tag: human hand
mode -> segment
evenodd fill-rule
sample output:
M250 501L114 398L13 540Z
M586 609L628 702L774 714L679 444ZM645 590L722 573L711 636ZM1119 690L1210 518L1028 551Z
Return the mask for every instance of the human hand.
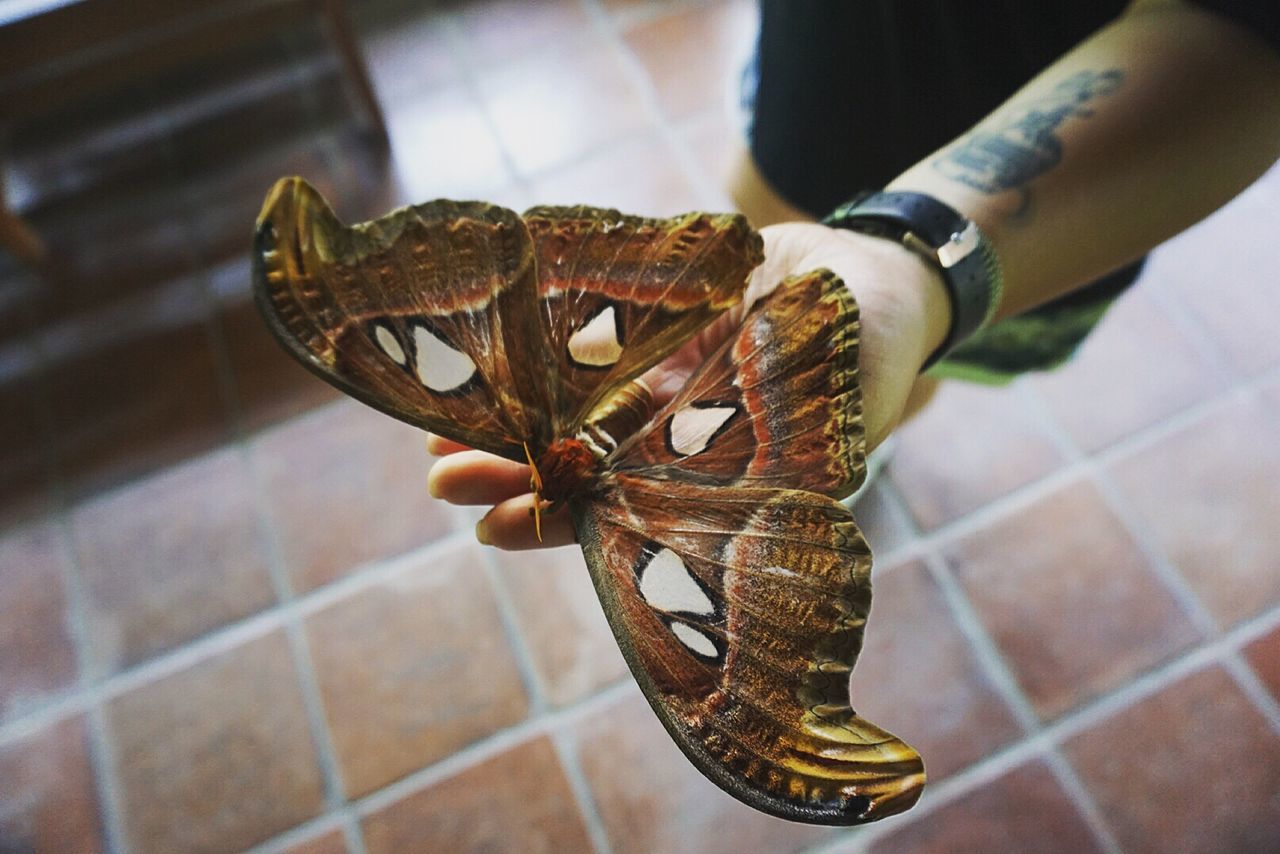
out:
M950 305L939 275L922 259L893 241L809 223L789 223L763 228L766 259L752 274L743 303L721 316L667 360L644 375L659 406L672 398L688 377L741 322L750 306L790 275L825 267L837 273L851 290L860 307L861 325L859 363L868 451L881 443L899 422L922 363L946 336ZM433 435L428 440L428 451L441 457L428 474L428 489L433 496L461 505L494 505L477 526L477 539L508 550L563 545L575 541L571 521L566 511L542 516L542 542L537 541L530 515L533 502L528 467Z

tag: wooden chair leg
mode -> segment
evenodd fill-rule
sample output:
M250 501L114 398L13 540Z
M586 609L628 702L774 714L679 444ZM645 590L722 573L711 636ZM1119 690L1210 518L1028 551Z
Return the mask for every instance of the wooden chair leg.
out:
M384 117L348 16L344 0L322 0L323 11L328 21L331 36L346 68L347 73L366 111L366 116L380 143L385 146L389 144L389 138Z

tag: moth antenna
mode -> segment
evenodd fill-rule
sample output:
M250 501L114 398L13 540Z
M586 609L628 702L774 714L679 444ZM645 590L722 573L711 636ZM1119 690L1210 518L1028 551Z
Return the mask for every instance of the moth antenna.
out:
M526 442L521 441L531 470L530 485L534 498L533 511L537 541L542 542L540 519L540 506L541 502L540 493L543 484L536 465Z

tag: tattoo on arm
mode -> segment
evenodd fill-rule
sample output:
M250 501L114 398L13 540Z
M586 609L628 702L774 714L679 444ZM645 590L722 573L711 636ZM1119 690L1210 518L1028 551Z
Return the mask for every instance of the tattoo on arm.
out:
M1055 133L1069 118L1090 116L1092 111L1087 104L1097 98L1114 93L1123 82L1124 74L1118 68L1104 71L1081 71L1057 84L1050 92L1003 114L997 120L982 124L971 132L959 143L935 158L932 164L937 171L951 179L990 194L1015 189L1021 190L1023 198L1018 214L1025 215L1030 206L1030 193L1025 185L1056 166L1062 160L1062 141Z

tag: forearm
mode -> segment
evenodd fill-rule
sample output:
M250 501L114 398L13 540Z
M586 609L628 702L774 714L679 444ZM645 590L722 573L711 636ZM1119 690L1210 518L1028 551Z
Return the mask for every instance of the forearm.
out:
M902 174L888 188L924 192L941 199L976 221L992 242L1003 267L1006 293L997 317L1012 315L1075 289L1137 257L1221 206L1264 172L1280 155L1280 57L1255 37L1213 14L1176 2L1141 2L1050 67L965 135Z

